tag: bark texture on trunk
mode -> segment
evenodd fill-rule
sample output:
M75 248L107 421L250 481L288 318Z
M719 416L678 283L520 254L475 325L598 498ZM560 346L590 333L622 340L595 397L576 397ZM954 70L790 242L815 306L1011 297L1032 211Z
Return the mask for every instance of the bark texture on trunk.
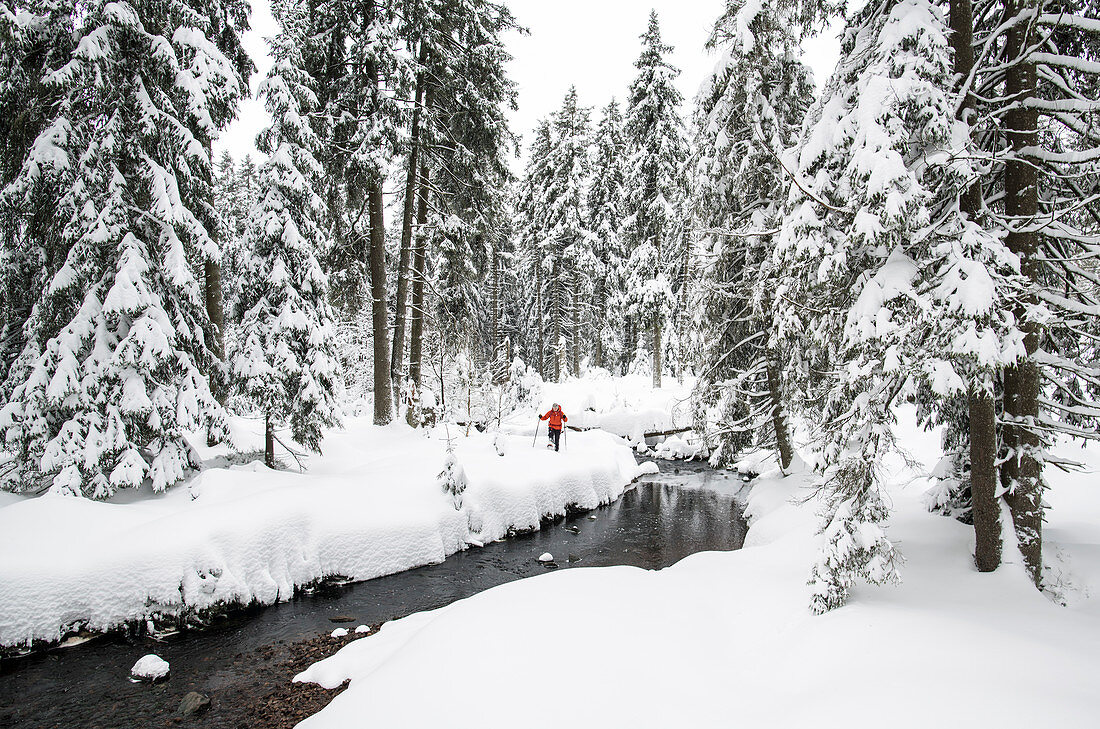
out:
M553 381L561 383L562 379L562 366L563 362L562 341L563 335L562 320L562 300L563 294L560 279L560 266L556 260L552 272L553 290L550 314L552 321L552 344L554 355L554 362Z
M395 297L395 318L390 367L392 384L395 396L400 393L404 354L406 321L406 309L408 301L409 269L413 245L413 223L417 205L416 201L417 183L419 168L419 145L420 123L424 84L423 74L419 74L417 81L414 108L411 121L410 142L404 200L400 246Z
M540 379L546 380L546 369L545 364L546 354L545 329L543 318L545 314L544 310L545 306L543 298L543 287L541 267L537 261L535 267L535 304L536 308L535 317L537 323L538 333L538 360L537 365Z
M594 339L593 361L596 367L601 368L605 367L604 343L602 338L603 326L601 321L597 320L595 324ZM597 307L597 312L606 312L606 305L602 304Z
M274 451L274 427L271 419L270 414L265 414L265 465L273 470L276 466Z
M662 351L661 342L662 338L661 315L657 311L652 328L652 369L653 388L660 388L662 383ZM657 263L653 273L655 277L659 270L662 257L662 242L661 235L659 231L655 238L656 259Z
M224 328L225 324L221 267L218 262L207 259L204 263L204 299L206 311L211 325L211 339L209 346L219 361L224 361L225 354L224 345ZM216 364L208 374L209 384L213 395L218 402L224 405L226 400L225 384L222 377L218 376ZM215 446L218 441L213 432L207 429L207 446Z
M1042 466L1038 456L1040 441L1032 427L1039 415L1040 373L1033 354L1039 349L1040 324L1027 318L1030 301L1024 301L1016 312L1023 331L1026 356L1016 364L1011 377L1006 377L1006 429L1012 429L1014 472L1013 488L1006 497L1011 513L1021 552L1030 575L1036 585L1040 585L1042 566ZM1022 156L1037 143L1037 111L1016 105L1005 117L1008 135L1013 154L1005 164L1005 210L1012 227L1006 239L1008 247L1021 258L1021 272L1033 282L1038 283L1037 232L1027 230L1038 211L1037 175L1035 166ZM1027 58L1028 46L1033 40L1030 23L1020 22L1012 26L1007 35L1006 60L1013 64L1006 73L1006 95L1018 102L1036 96L1036 65ZM1005 7L1006 20L1033 10L1036 0L1010 0ZM1007 391L1010 383L1013 389L1011 395Z
M372 301L374 392L374 424L387 425L393 418L393 394L390 376L388 320L386 293L384 207L381 180L372 180L368 190L368 208L370 229L369 268L371 281Z
M999 506L997 500L997 428L992 383L987 380L972 385L968 398L968 417L971 469L971 498L975 535L975 563L979 571L986 572L996 570L1000 565L1002 543ZM950 22L955 74L964 82L968 79L974 66L973 42L973 13L971 0L950 0ZM982 190L980 182L976 181L960 194L960 209L970 220L975 220L982 212ZM960 118L971 125L974 121L975 101L973 94L968 92L960 109Z
M783 406L781 378L777 354L769 350L766 356L766 369L771 407L772 424L776 440L777 451L782 472L785 474L791 463L793 457L785 411Z
M652 362L653 369L652 376L653 387L659 389L662 384L662 356L661 347L662 331L660 323L658 319L653 325L652 332L653 345Z
M1000 510L996 496L997 478L995 462L997 452L994 399L991 388L977 385L970 390L968 398L970 429L970 441L972 512L975 534L975 565L980 572L988 572L998 569L1001 559Z
M494 384L501 385L509 379L510 363L508 340L504 332L503 285L504 262L499 249L499 240L493 243L492 290L492 311Z
M424 308L424 289L426 270L427 229L429 186L429 175L426 164L420 166L417 217L416 247L413 261L411 317L409 358L409 376L418 392L422 381L422 352Z
M204 265L204 295L206 312L211 323L213 338L209 346L219 359L224 358L224 330L225 324L222 281L222 274L220 264L211 260L205 260Z
M579 314L578 312L579 306L574 293L571 309L571 369L574 377L580 377L580 345L581 339Z

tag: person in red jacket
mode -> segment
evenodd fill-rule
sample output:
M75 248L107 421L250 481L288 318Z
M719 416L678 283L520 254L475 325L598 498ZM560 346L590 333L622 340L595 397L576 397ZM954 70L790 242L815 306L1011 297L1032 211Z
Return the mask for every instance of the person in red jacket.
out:
M555 451L559 450L560 439L563 425L568 419L563 412L559 404L554 403L550 411L543 415L538 416L541 421L549 420L548 427L548 431L550 442L547 447L553 447Z

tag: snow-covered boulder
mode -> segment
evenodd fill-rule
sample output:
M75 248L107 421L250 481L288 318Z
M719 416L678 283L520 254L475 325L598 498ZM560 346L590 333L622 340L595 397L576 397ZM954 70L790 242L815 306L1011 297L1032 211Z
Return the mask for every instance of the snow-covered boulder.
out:
M153 682L165 679L168 675L170 671L169 663L158 656L154 654L147 654L138 660L131 669L131 678L135 680Z

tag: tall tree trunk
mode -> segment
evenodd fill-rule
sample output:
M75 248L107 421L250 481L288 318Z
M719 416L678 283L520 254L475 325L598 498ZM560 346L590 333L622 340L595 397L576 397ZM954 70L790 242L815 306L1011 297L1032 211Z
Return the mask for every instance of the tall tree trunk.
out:
M494 237L494 242L492 248L492 279L491 283L493 348L494 383L499 385L507 381L509 372L509 360L507 356L507 346L503 330L503 312L502 277L503 261L500 254L499 245L499 240Z
M773 428L775 435L781 471L785 474L792 461L793 454L786 419L785 409L783 406L781 378L777 354L774 350L770 349L766 351L766 370L771 406L771 415Z
M653 387L659 389L662 383L662 359L661 344L662 332L659 318L653 323L652 334L653 342L652 365L653 367L652 380Z
M204 295L206 311L212 326L213 341L210 348L219 359L224 358L225 337L224 332L225 325L223 295L222 275L221 268L219 263L209 259L204 262Z
M973 385L968 395L969 417L971 428L969 438L970 442L972 511L975 533L975 565L980 572L994 571L999 566L1001 558L1000 512L996 495L996 471L995 462L997 450L995 423L995 412L991 381Z
M212 327L210 347L219 361L223 361L225 356L224 331L225 320L224 315L222 278L220 263L207 259L204 263L204 298L206 311ZM211 391L217 401L224 405L226 396L223 378L216 376L217 366L211 368L209 376ZM207 446L215 446L218 440L213 431L207 428Z
M375 178L368 185L368 209L370 229L369 268L371 280L374 370L374 424L387 425L393 419L393 394L390 376L388 321L386 294L384 208L382 181Z
M975 536L975 564L980 572L994 571L1000 565L1001 553L1000 510L996 498L997 474L997 427L992 383L986 377L985 381L972 384L968 397L968 412L971 467L971 497ZM974 66L972 0L950 0L951 43L953 48L954 70L956 77L966 82ZM975 221L982 211L982 189L980 181L974 181L959 197L960 211L970 219ZM973 94L968 92L960 109L961 120L973 125L976 104Z
M401 389L401 375L403 368L406 320L406 310L408 298L409 267L413 244L413 227L419 166L419 143L421 108L424 91L424 78L422 72L417 78L414 107L411 121L410 138L410 149L408 157L397 279L394 330L390 366L391 378L395 396L399 396ZM421 62L425 55L421 50Z
M655 313L655 317L652 327L653 348L652 355L652 372L653 388L660 389L662 381L662 352L661 341L662 337L661 316L659 311ZM653 276L655 280L660 271L662 255L661 235L659 231L654 237L656 253L656 262Z
M416 248L414 258L412 292L409 361L410 367L409 375L418 392L422 381L422 351L424 308L424 289L426 270L427 226L429 193L429 176L427 165L422 163L420 167L417 218Z
M552 318L552 345L554 353L554 364L553 381L561 383L562 378L562 362L563 358L562 345L562 322L563 308L562 304L563 294L560 279L561 274L559 263L555 261L552 273L553 289L552 304L550 314Z
M622 370L624 374L629 373L631 364L637 351L637 334L635 330L633 317L628 314L624 317L623 328L623 350L621 358Z
M543 320L545 307L543 299L544 290L543 288L541 262L536 261L535 266L535 285L536 289L535 304L536 309L535 320L537 324L538 358L538 371L540 379L546 380L545 355L545 328Z
M576 293L574 293L571 308L571 369L574 377L580 377L580 345L581 341L580 326L580 322L578 313L579 307Z
M265 413L265 465L273 470L276 466L274 451L274 427L269 413Z
M601 280L597 283L597 287L594 298L594 308L597 318L593 325L594 341L593 361L596 367L601 368L605 367L604 356L604 345L602 337L603 327L603 321L599 318L601 313L606 317L607 305L605 292L606 288L606 280Z
M1007 497L1025 566L1036 585L1040 585L1042 566L1042 466L1038 456L1040 441L1032 427L1039 415L1039 369L1034 357L1040 338L1040 325L1028 316L1029 305L1035 301L1031 298L1019 306L1016 313L1024 335L1025 357L1017 362L1011 375L1006 377L1006 418L1014 447L1015 482ZM1037 233L1029 229L1038 211L1037 177L1036 168L1022 155L1037 143L1037 111L1022 107L1022 101L1036 95L1036 65L1027 57L1031 23L1017 22L1008 32L1006 44L1006 61L1012 64L1006 73L1006 94L1016 106L1005 115L1007 131L1013 154L1007 159L1005 171L1005 211L1011 227L1006 239L1007 246L1020 257L1022 274L1033 282L1038 283L1039 273L1036 257ZM1005 6L1006 20L1034 10L1036 0L1008 0Z

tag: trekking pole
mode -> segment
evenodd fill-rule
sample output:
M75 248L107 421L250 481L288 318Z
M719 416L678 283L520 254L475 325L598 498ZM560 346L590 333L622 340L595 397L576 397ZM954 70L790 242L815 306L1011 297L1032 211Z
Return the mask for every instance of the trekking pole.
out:
M536 446L538 433L538 429L541 421L536 422L536 428L533 440L532 446L533 448Z

